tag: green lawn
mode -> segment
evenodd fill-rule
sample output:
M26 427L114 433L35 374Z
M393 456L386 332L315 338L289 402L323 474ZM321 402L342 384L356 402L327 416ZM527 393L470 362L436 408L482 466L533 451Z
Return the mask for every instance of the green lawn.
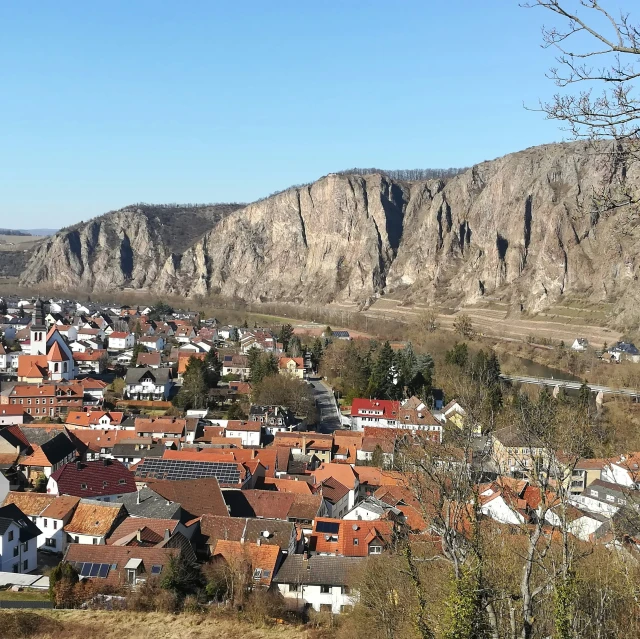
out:
M0 600L5 601L48 601L49 599L48 591L34 590L24 590L19 592L15 592L8 590L0 590Z

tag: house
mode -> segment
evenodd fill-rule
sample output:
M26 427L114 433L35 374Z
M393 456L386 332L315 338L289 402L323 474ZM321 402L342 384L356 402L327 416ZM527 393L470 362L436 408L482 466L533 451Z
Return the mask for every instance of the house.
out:
M108 336L108 349L112 351L123 351L134 348L135 343L135 335L129 332L115 331Z
M346 330L335 330L337 331L332 331L331 336L332 339L344 340L345 341L350 341L351 339L349 332Z
M113 445L111 452L111 457L121 462L128 468L130 468L144 459L149 458L161 458L167 448L166 443L158 442L152 438L134 438L122 439Z
M350 510L355 504L360 482L356 473L352 467L348 465L335 463L323 463L313 471L313 475L317 483L321 483L330 478L334 478L349 490L347 510Z
M281 406L265 406L251 405L249 412L249 420L254 421L258 421L262 423L267 434L273 437L279 432L290 431L294 424L294 416L288 408Z
M313 432L277 432L274 439L274 446L288 446L293 454L308 455L314 456L322 462L330 463L332 459L333 439L333 435Z
M622 507L634 504L637 500L632 497L632 492L620 485L597 479L592 482L580 495L573 495L570 499L571 504L576 506L581 509L611 517Z
M116 411L109 411L96 410L92 411L69 411L65 420L65 424L71 428L88 428L105 430L121 428L126 415L122 412Z
M304 358L280 357L278 363L279 373L288 375L300 379L304 379L306 371L304 362Z
M578 352L582 352L586 351L589 345L587 338L576 338L572 344L571 349Z
M176 340L181 343L188 343L196 336L194 328L190 325L185 324L183 325L177 326L175 331L174 336Z
M365 461L370 462L374 460L374 455L380 453L382 457L382 465L385 467L391 467L393 463L395 447L395 438L385 437L374 437L364 436L362 442L356 453L356 457L358 461Z
M457 400L453 399L441 409L439 413L442 417L443 422L452 424L460 430L464 428L465 424L466 412ZM471 427L473 435L481 435L481 423L474 422Z
M219 482L213 477L206 478L165 481L156 481L151 484L153 493L163 498L167 502L180 505L181 509L180 516L182 522L208 515L229 517L229 513L223 497Z
M602 470L600 479L609 482L632 488L637 488L640 484L640 453L636 452L631 454L624 454L610 460L602 466Z
M224 355L222 362L222 376L232 375L237 377L242 380L248 379L250 372L250 368L248 362L248 357L245 355L232 354L234 355Z
M134 475L121 462L114 460L104 459L99 461L68 463L51 475L47 484L47 493L52 494L71 495L83 498L90 498L98 501L107 502L113 501L125 494L137 491Z
M609 356L609 357L617 362L626 361L630 361L634 363L640 362L640 352L633 343L618 342L606 352Z
M319 491L324 500L327 514L328 517L340 519L344 516L349 509L349 489L333 477L329 477L321 482Z
M32 454L20 458L19 463L29 482L33 484L37 481L41 474L50 479L52 474L76 458L77 454L77 449L75 444L65 432L58 432L52 437L40 445L36 444L32 445Z
M0 507L0 572L27 573L34 571L37 566L37 539L41 532L39 528L14 504L8 504Z
M251 575L250 588L262 587L268 589L277 570L281 557L280 548L275 545L262 544L260 538L255 542L243 542L219 539L213 548L212 555L213 561L223 561L233 570L245 570Z
M90 374L94 373L99 375L103 373L105 369L107 360L107 351L102 349L95 350L91 348L83 352L74 352L73 359L77 367L79 373Z
M5 401L10 404L24 406L27 413L34 418L45 417L57 417L65 414L70 409L82 409L84 401L84 390L82 386L76 383L70 384L55 383L35 384L18 383L11 390Z
M150 335L139 337L138 343L143 346L152 352L159 352L163 350L165 345L165 341L163 337L154 335Z
M206 352L184 352L180 351L178 354L178 367L177 371L180 378L184 375L192 359L200 360L201 361L205 361L207 354Z
M358 598L358 593L350 589L363 567L364 557L344 557L317 555L308 557L294 554L286 557L273 580L279 591L287 601L295 601L301 609L308 605L318 612L325 611L336 614L350 611Z
M243 447L260 447L262 438L262 424L258 421L250 421L230 420L225 430L225 437L240 438Z
M200 527L198 518L184 524L176 519L168 519L128 517L121 521L106 540L106 544L124 546L129 545L149 547L163 544L179 534L183 536L185 540L195 543L195 539Z
M528 505L526 500L521 498L521 493L513 490L510 486L497 482L492 483L479 486L479 498L480 512L484 515L500 523L505 524L519 525L529 521Z
M208 479L213 478L218 479L223 486L240 488L252 486L255 482L254 473L249 469L248 465L231 461L216 459L207 459L206 455L200 454L201 461L194 459L171 459L166 457L168 452L180 453L185 451L165 451L164 457L159 459L147 457L138 464L135 469L136 481L141 484L145 483L152 484L155 491L158 479L172 481L188 478L199 479Z
M122 503L108 503L91 499L80 499L70 520L63 528L68 537L69 543L95 545L104 545L108 536L128 514Z
M128 368L125 380L125 389L126 397L130 399L149 400L165 400L169 397L173 383L171 377L171 370L168 368L160 368L156 369L146 368Z
M534 470L536 461L542 459L546 453L542 445L532 436L527 437L514 428L509 426L497 430L492 434L493 459L502 473L511 475L528 473Z
M602 475L603 470L608 463L608 460L602 459L591 459L587 458L578 460L573 466L570 479L570 485L569 489L572 494L579 494L596 479L605 479ZM563 458L558 458L559 466L562 466ZM611 481L611 477L606 480Z
M309 541L309 552L315 554L325 554L347 556L351 557L358 556L365 557L369 555L381 554L391 542L394 529L394 522L386 520L376 520L372 521L335 519L333 518L317 517Z
M155 368L159 368L161 365L161 353L157 352L153 352L149 353L140 352L137 357L136 366L138 367Z
M69 522L80 500L79 498L70 496L57 496L32 492L9 492L2 505L15 504L26 515L32 520L41 531L37 538L37 548L51 553L64 553L67 545L67 536L63 529Z
M352 400L351 413L350 412L352 429L358 431L362 431L365 426L371 426L387 428L398 428L398 416L400 405L398 401L356 398Z
M27 414L22 406L6 405L0 405L0 426L14 425L23 424L29 421L29 415Z
M200 523L200 533L209 557L213 554L216 544L220 540L224 540L244 543L248 542L266 545L277 546L283 554L295 553L301 545L298 541L295 524L286 521L272 520L266 521L258 519L211 515L206 514L202 516Z
M135 437L170 439L179 439L185 436L187 427L187 419L171 417L147 418L139 417L135 419Z
M117 499L114 503L119 503L124 505L130 517L164 519L183 519L183 510L180 504L167 499L167 498L146 487L142 487L135 493L128 493ZM189 513L184 516L187 521L192 518ZM225 515L229 516L224 507Z
M567 530L576 537L584 541L592 541L595 533L610 522L610 518L604 515L577 508L569 504L559 504L546 511L545 518L551 525L559 529L563 527L565 521Z
M163 571L173 556L177 555L181 551L175 548L105 545L86 545L73 543L68 546L64 560L74 566L82 578L95 580L99 584L104 584L111 587L129 586L133 587L152 578L161 578Z

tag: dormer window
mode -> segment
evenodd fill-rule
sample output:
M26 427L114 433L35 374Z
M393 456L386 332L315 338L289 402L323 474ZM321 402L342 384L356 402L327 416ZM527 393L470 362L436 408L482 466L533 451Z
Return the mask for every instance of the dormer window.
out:
M86 483L81 483L81 489L86 490L88 487Z

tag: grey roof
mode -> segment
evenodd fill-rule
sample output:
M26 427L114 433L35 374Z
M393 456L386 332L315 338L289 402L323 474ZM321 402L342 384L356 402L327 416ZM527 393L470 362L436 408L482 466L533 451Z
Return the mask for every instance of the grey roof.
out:
M244 539L248 542L255 542L259 537L262 543L268 545L276 545L285 551L288 549L290 541L294 532L295 525L291 522L278 520L248 519L246 525ZM262 533L268 533L268 535Z
M124 505L130 516L161 519L179 519L182 511L181 505L167 500L149 488L144 487L136 493L127 493L115 501Z
M19 537L21 542L25 542L38 536L42 531L14 504L9 504L0 508L0 535L3 535L12 523L16 523L20 529Z
M35 444L41 446L54 438L64 431L63 426L50 428L26 427L20 427L21 431L30 444Z
M167 368L148 368L128 368L126 375L126 384L136 384L144 376L148 374L155 380L156 384L167 384L170 380L171 369Z
M626 504L627 496L631 501L635 501L635 496L627 489L621 485L597 479L584 489L582 495L594 499L605 501L607 496L610 496L616 499L624 499ZM592 494L594 492L597 494Z
M155 457L162 457L165 447L163 444L155 444L148 448L138 448L136 443L127 444L121 443L116 443L112 449L112 455L115 457L134 457L138 458Z
M312 585L350 586L358 571L367 557L343 557L323 555L315 555L306 559L301 555L288 555L272 581L277 583Z

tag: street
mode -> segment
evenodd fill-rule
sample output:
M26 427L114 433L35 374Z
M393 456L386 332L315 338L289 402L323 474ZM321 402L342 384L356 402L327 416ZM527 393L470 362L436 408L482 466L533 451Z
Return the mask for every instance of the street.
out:
M313 389L313 393L317 403L318 411L320 420L316 431L323 433L331 433L335 430L341 428L341 419L336 408L332 392L320 379L309 379Z

